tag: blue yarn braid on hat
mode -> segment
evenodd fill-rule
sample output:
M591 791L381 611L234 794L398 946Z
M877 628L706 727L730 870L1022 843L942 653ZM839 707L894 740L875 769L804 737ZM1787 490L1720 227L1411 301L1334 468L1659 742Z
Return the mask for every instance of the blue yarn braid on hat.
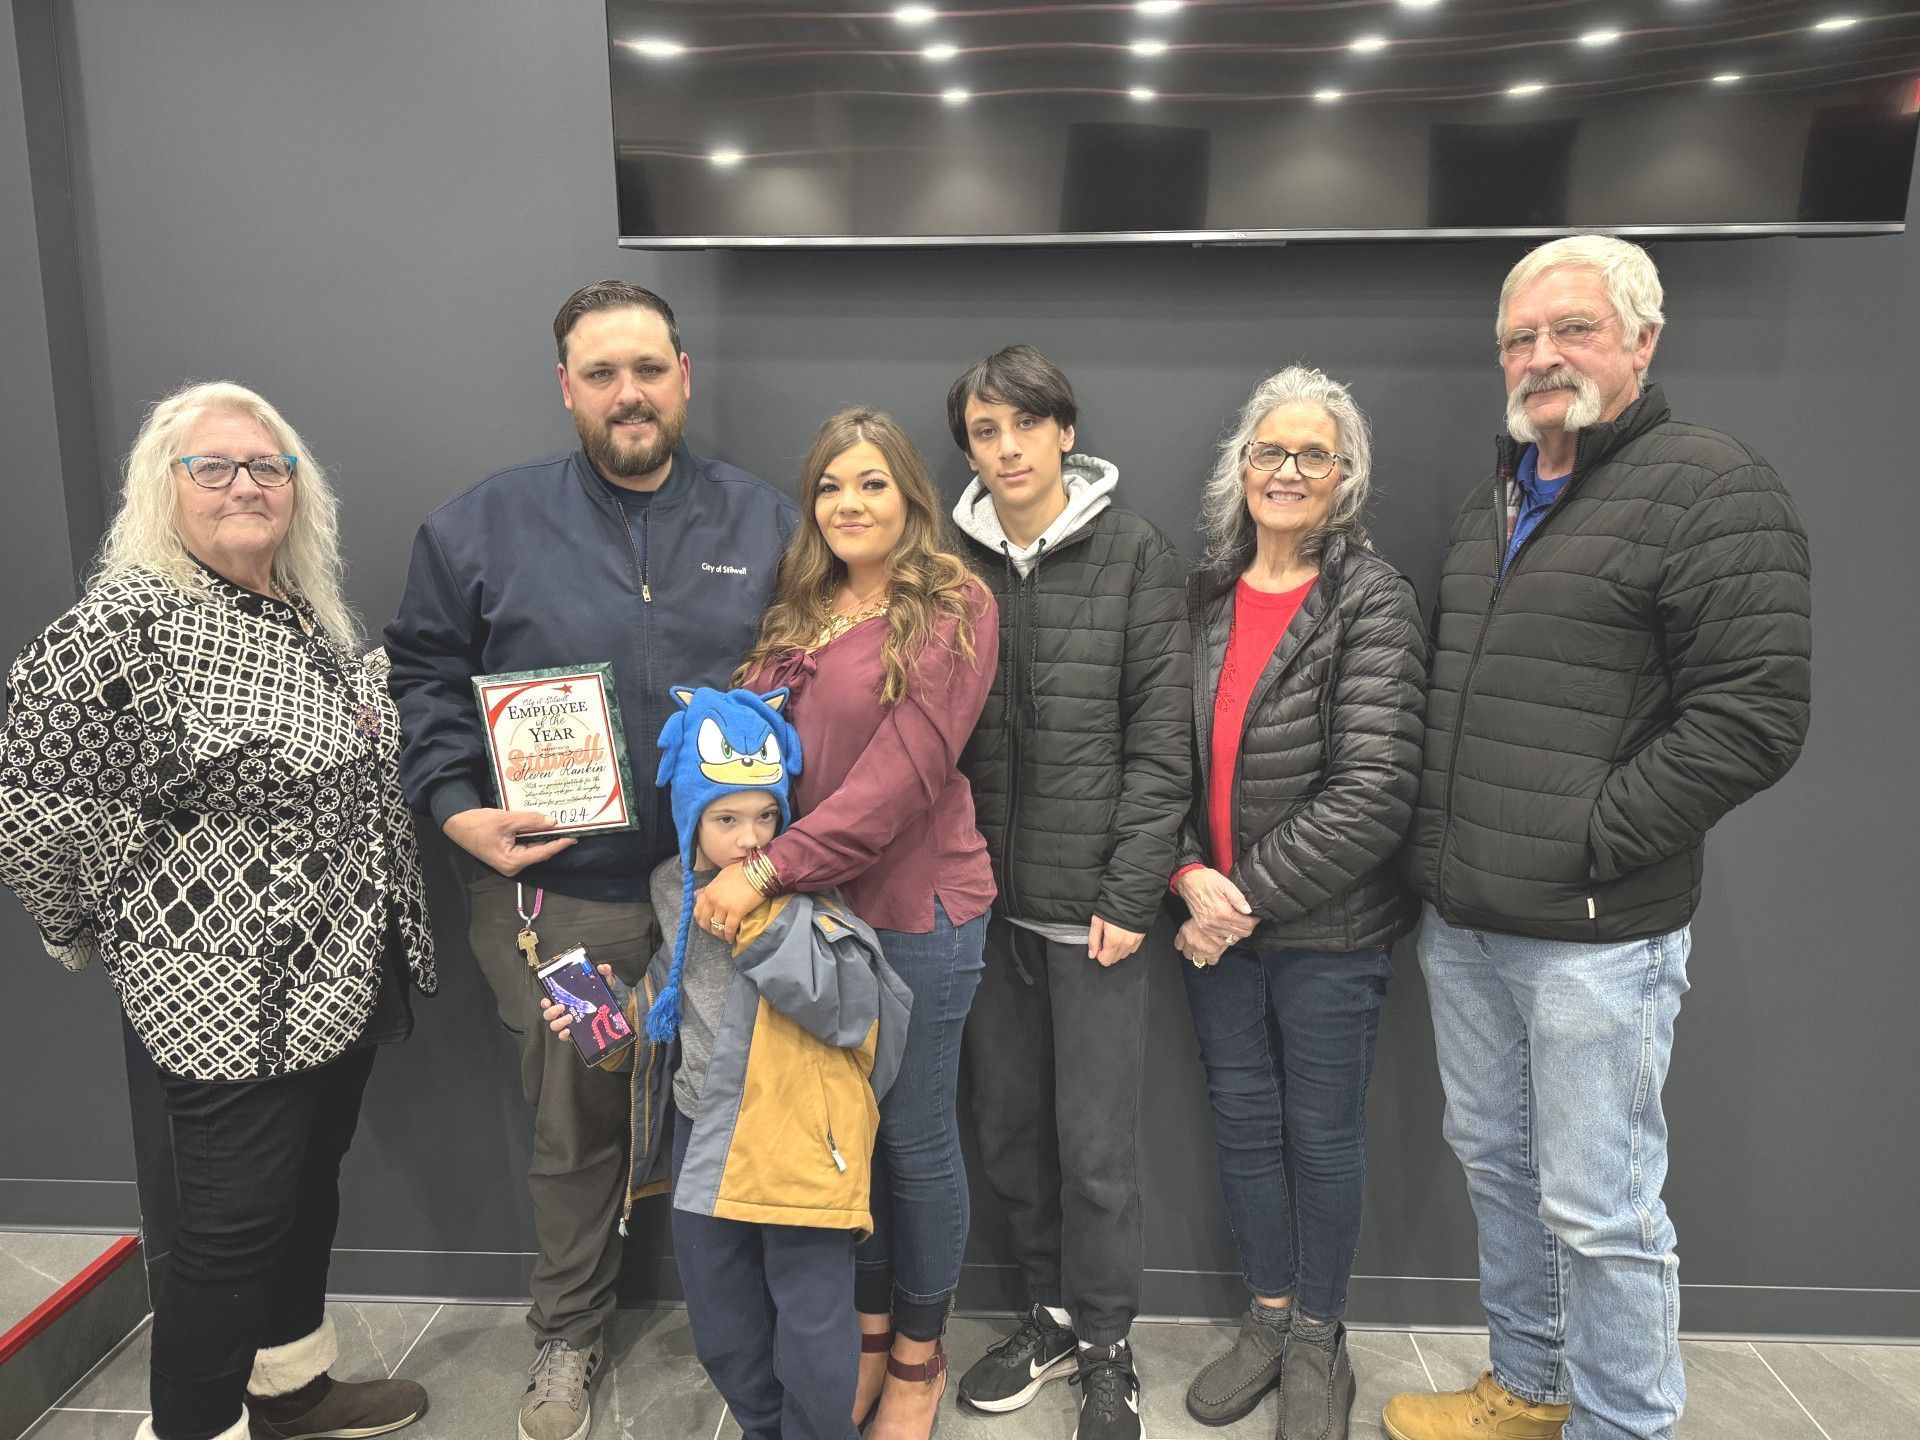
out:
M667 984L648 1011L647 1037L656 1043L670 1040L679 1032L682 977L694 901L694 875L699 823L707 807L722 796L742 792L767 792L777 799L782 830L791 822L789 779L803 768L799 736L782 713L790 694L784 687L762 695L742 688L724 692L712 688L672 687L670 694L681 708L668 718L657 740L662 756L655 783L669 789L683 870L682 905Z

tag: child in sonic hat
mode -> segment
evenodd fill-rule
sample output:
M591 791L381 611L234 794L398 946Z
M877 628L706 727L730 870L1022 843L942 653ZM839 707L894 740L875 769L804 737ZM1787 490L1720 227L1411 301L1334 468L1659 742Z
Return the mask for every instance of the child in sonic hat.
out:
M802 768L800 737L781 713L789 696L784 687L762 696L748 690L675 689L672 694L683 708L668 718L659 738L662 757L655 783L669 789L684 874L673 960L666 988L648 1011L647 1037L659 1043L672 1039L680 1028L681 988L695 889L695 862L717 870L763 845L790 822L790 777Z
M680 846L651 876L652 899L665 939L637 992L600 967L644 1041L625 1053L633 1062L634 1142L629 1200L671 1188L674 1248L697 1354L747 1437L849 1434L859 1352L853 1317L853 1245L870 1228L869 1179L880 1097L898 1072L912 996L882 959L877 938L831 891L773 897L746 916L733 943L690 927L694 896L715 873L771 839L790 819L790 779L802 762L798 736L783 715L788 693L674 687L676 710L661 731L659 783L668 787ZM554 1031L568 1034L567 1012L553 1005L544 1012Z

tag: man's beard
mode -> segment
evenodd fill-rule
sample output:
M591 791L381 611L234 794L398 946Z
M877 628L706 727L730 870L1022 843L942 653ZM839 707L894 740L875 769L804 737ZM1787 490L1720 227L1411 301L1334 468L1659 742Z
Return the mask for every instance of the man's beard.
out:
M1599 421L1605 407L1596 383L1584 374L1571 369L1559 369L1540 375L1529 374L1509 393L1506 418L1507 429L1512 438L1523 444L1539 444L1541 428L1534 423L1523 402L1529 395L1563 389L1571 390L1573 395L1564 418L1557 428L1567 433L1574 433L1590 427Z
M650 406L641 405L610 415L604 423L594 426L576 410L574 416L577 430L591 462L604 476L631 479L642 477L669 463L683 433L685 414L684 408L671 415L664 415ZM614 438L613 425L630 420L651 420L655 426L654 441L643 449L622 448Z

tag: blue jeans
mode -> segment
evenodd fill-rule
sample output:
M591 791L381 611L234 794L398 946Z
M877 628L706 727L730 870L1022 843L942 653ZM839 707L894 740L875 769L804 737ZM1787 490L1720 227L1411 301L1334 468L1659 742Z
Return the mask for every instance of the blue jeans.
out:
M964 1026L982 972L986 914L955 927L936 898L933 929L924 934L877 930L885 959L911 991L914 1003L899 1076L881 1102L871 1184L872 1235L857 1248L857 1307L866 1313L892 1313L897 1332L912 1340L932 1340L941 1336L959 1276L970 1223L969 1196L956 1109L956 1092Z
M1446 1097L1445 1135L1463 1165L1478 1224L1481 1292L1490 1325L1492 1371L1509 1390L1538 1403L1572 1403L1565 1440L1670 1440L1686 1399L1677 1332L1679 1301L1674 1231L1659 1193L1667 1172L1667 1129L1661 1102L1691 942L1687 928L1647 940L1600 943L1552 941L1453 928L1428 905L1418 933L1418 953L1429 988L1437 1054Z
M1207 1078L1224 1203L1249 1290L1262 1298L1294 1297L1303 1314L1318 1320L1338 1319L1344 1311L1363 1208L1365 1100L1390 968L1386 947L1335 953L1235 945L1212 967L1181 966ZM1295 1186L1290 1197L1286 1173L1291 1164Z

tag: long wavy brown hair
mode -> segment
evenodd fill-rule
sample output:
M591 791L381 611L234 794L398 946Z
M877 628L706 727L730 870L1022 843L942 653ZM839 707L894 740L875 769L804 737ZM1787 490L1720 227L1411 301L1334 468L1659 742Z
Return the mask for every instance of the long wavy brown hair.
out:
M833 415L820 428L803 463L797 488L802 516L781 563L773 597L764 615L757 642L736 673L735 685L764 665L816 646L831 614L834 597L847 577L846 566L833 554L815 514L815 488L831 462L864 441L879 448L907 506L904 529L889 559L888 637L883 647L884 680L880 698L889 705L905 696L909 673L931 641L942 618L953 621L957 646L970 664L974 657L973 619L981 586L952 548L945 513L924 459L895 420L883 412L855 406Z

